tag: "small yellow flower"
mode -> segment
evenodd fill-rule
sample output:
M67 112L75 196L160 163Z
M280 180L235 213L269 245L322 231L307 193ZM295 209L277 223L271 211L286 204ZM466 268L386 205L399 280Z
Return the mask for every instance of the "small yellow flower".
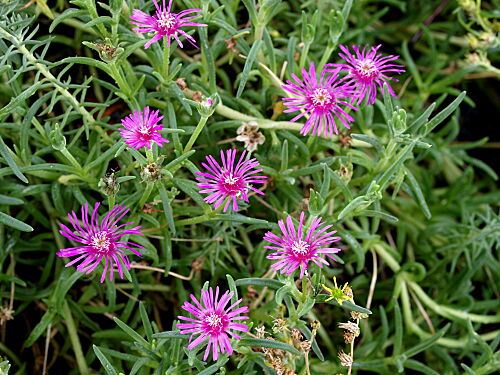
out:
M353 298L347 294L346 293L350 288L349 289L348 283L345 283L343 287L339 288L337 284L336 278L334 275L333 280L335 287L332 289L328 287L324 284L322 284L323 288L331 295L327 298L325 302L327 302L334 299L338 302L339 305L342 305L343 301L346 300L350 300Z

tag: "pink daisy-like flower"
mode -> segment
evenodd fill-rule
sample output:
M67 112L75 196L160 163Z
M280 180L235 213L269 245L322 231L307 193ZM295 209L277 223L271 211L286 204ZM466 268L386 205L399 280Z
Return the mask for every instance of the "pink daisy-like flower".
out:
M346 83L353 85L357 88L358 92L356 98L358 105L368 95L368 104L373 104L376 98L378 85L383 95L383 83L387 84L389 93L394 97L396 96L389 83L390 80L395 81L399 81L385 74L390 72L397 73L401 73L405 72L404 66L389 63L400 57L392 55L383 57L382 53L377 53L381 45L369 48L367 44L361 51L361 46L352 46L356 56L351 54L348 47L340 45L340 49L344 52L339 54L347 63L335 64L327 64L326 67L333 67L335 71L345 71L349 74L345 78Z
M309 261L313 262L322 268L324 264L329 265L328 261L319 256L323 254L334 260L336 259L331 255L342 251L338 248L324 247L332 243L342 239L334 235L336 231L327 231L333 225L327 225L323 222L321 217L313 219L311 224L307 231L304 230L304 213L301 213L297 230L295 228L291 216L287 216L286 223L281 219L278 223L283 235L278 236L271 232L265 234L264 239L272 244L271 246L264 246L264 248L275 251L267 256L268 259L279 260L270 267L283 274L289 275L293 273L297 268L301 267L300 278L302 278L307 270Z
M133 222L117 225L118 221L126 215L129 211L126 207L120 206L115 206L104 218L100 223L98 216L98 210L100 203L96 203L89 221L89 206L87 202L81 209L81 223L78 219L74 211L68 214L69 220L74 229L72 230L63 224L59 224L62 229L59 234L73 241L83 244L79 246L70 248L62 249L56 254L60 257L69 257L78 256L65 265L68 267L80 261L82 262L76 267L77 271L89 274L105 259L104 269L100 281L104 282L109 267L109 280L112 281L115 270L115 264L121 278L123 278L123 265L130 270L130 262L123 249L128 249L138 256L142 256L140 252L131 247L145 248L133 242L119 241L120 237L130 234L143 235L143 233L139 232L140 226L128 229L122 229L125 225L134 224Z
M132 148L139 149L146 146L151 149L153 141L157 143L159 147L162 147L163 143L169 143L169 140L163 138L159 132L163 128L162 124L157 123L162 120L164 116L163 115L159 116L159 110L151 111L149 107L145 107L144 111L135 111L130 115L121 120L124 128L119 128L121 135L126 143Z
M152 43L162 39L165 35L168 39L168 46L170 46L172 36L176 40L182 49L183 45L179 38L178 34L184 36L193 46L197 48L194 38L179 28L189 26L206 26L208 25L193 22L190 20L200 16L201 9L189 9L176 13L171 12L172 0L170 0L167 8L165 0L163 0L162 6L159 6L156 0L153 0L157 11L153 17L137 9L133 9L133 14L129 17L134 21L129 21L138 27L131 29L137 33L142 33L155 32L155 36L145 44L146 50ZM196 14L187 16L192 13Z
M202 165L209 173L196 172L199 177L195 177L199 182L196 186L201 189L200 193L205 194L210 194L203 200L210 204L214 203L214 208L217 209L227 199L223 211L226 212L231 202L234 211L238 211L238 200L249 201L247 194L249 189L260 195L265 195L263 192L251 186L250 183L266 183L267 176L255 175L263 170L261 169L254 169L259 166L259 162L254 158L248 160L244 160L247 151L243 151L235 166L237 150L233 149L224 153L221 149L220 153L222 161L222 166L210 155L206 157L207 163L202 163Z
M295 74L291 74L294 81L289 81L281 87L288 92L296 96L292 98L283 98L284 105L288 107L284 112L286 113L300 111L302 112L295 117L290 121L295 121L308 114L310 116L299 133L305 135L311 131L311 135L324 135L324 137L331 137L333 133L338 134L336 119L340 121L346 128L350 128L349 122L355 121L341 106L349 107L354 110L358 109L347 102L355 95L355 90L344 82L338 79L337 73L328 74L324 68L320 76L319 83L316 75L314 63L311 63L309 71L302 69L302 81Z
M246 325L234 322L249 319L249 317L238 315L249 311L247 306L235 308L241 303L242 299L240 299L226 308L228 304L233 296L232 292L227 291L219 298L219 287L217 286L215 292L215 296L212 286L207 290L201 290L201 304L191 293L190 297L194 304L186 301L181 308L194 315L195 319L182 316L178 316L179 319L191 323L180 323L176 325L180 330L182 334L191 334L189 342L188 349L192 349L208 339L208 343L203 358L204 362L208 357L211 346L212 348L212 357L215 362L218 358L218 352L222 354L226 352L231 355L233 351L228 335L238 340L242 338L230 330L243 332L247 332L248 328Z

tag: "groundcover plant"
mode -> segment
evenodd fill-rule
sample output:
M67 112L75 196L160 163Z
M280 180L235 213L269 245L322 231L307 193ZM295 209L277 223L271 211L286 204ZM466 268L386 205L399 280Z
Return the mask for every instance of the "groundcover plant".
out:
M357 0L0 0L0 374L208 375L213 374L492 374L500 372L500 192L498 188L498 95L499 1Z

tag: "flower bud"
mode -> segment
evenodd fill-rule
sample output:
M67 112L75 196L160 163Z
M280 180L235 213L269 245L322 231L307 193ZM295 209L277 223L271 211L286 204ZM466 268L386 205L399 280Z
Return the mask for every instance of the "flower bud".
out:
M64 136L61 131L58 123L56 123L54 128L55 129L50 132L50 140L52 147L56 150L61 151L65 149L66 147L66 140Z
M202 96L201 101L196 103L196 107L200 115L204 117L209 117L214 113L215 109L220 102L220 98L218 94L214 94L213 96L207 97Z
M113 173L106 175L101 178L98 183L98 187L102 193L109 197L109 196L113 196L117 194L120 188L120 185L114 173Z

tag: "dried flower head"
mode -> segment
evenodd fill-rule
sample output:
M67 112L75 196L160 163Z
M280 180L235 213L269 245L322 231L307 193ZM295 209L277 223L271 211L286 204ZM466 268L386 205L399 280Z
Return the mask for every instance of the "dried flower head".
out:
M170 46L172 36L176 40L182 49L183 45L179 38L179 34L185 37L187 41L197 48L194 38L181 29L182 27L193 26L206 26L208 25L193 22L192 19L201 16L202 9L188 9L177 13L171 12L172 0L170 0L167 7L165 0L161 1L163 5L159 6L156 0L152 0L156 9L155 15L151 16L137 9L133 9L133 14L129 17L132 19L131 23L138 27L131 29L137 33L144 33L153 32L156 34L145 45L146 50L153 43L167 36L167 45Z
M256 150L258 146L265 142L265 137L259 130L258 132L259 128L256 122L252 121L248 123L243 123L237 130L238 135L236 138L237 141L244 142L244 146L248 151L252 152Z
M222 161L222 166L210 155L206 157L206 162L201 165L209 172L197 172L198 177L195 178L200 182L197 185L201 194L210 194L203 200L210 204L214 204L215 210L219 207L226 201L223 210L225 213L231 203L234 211L238 211L238 200L249 201L247 194L249 190L261 195L266 195L262 192L249 184L254 183L265 183L267 177L262 175L255 175L263 170L261 169L254 169L259 166L259 162L254 158L248 160L244 160L247 151L243 151L240 158L235 165L237 151L234 149L225 151L225 154L221 149L220 154Z
M343 333L343 337L346 344L348 344L352 343L355 339L356 335L348 331L344 331Z
M308 353L311 349L312 343L310 340L305 340L301 342L300 342L299 346L299 350L304 353Z
M192 100L197 102L201 102L203 99L203 95L201 91L194 91L193 93Z
M327 75L327 70L323 69L319 81L316 75L314 63L311 63L309 71L302 69L302 80L298 78L295 74L291 74L294 81L288 81L282 88L294 96L291 98L283 98L284 105L288 107L284 112L286 113L300 111L300 113L290 121L295 121L304 116L310 115L300 133L306 136L310 131L312 135L322 135L325 137L331 137L334 133L338 135L338 131L336 120L340 121L346 128L350 129L349 123L355 120L345 110L346 106L354 111L358 109L349 103L356 96L354 88L346 84L345 81L339 80L336 72Z
M278 236L271 232L266 232L264 239L272 244L264 247L264 248L275 251L267 256L268 259L279 260L271 266L272 269L277 270L288 275L292 274L296 269L300 267L300 279L304 276L310 261L322 268L325 264L328 265L328 261L321 257L323 254L334 260L332 255L341 251L339 248L325 247L332 243L340 240L341 238L334 235L337 231L328 231L333 225L327 225L323 222L321 217L313 219L311 224L307 230L304 230L304 220L305 216L303 211L300 216L298 228L296 229L293 223L291 215L287 217L286 222L282 220L278 222L282 235Z
M344 323L339 323L338 327L347 331L348 331L356 336L356 337L359 336L360 330L358 324L357 324L353 322L348 322Z
M187 84L184 77L180 77L176 79L175 82L180 89L183 90L187 89Z
M264 338L266 333L265 328L264 326L260 326L255 328L256 336L259 338Z
M126 207L120 206L116 206L100 221L98 217L98 210L100 203L96 203L89 221L89 206L87 202L81 209L81 223L74 211L67 215L74 230L72 230L63 224L59 224L62 229L59 233L70 240L83 244L76 247L62 249L56 254L60 257L70 257L77 256L65 266L68 267L80 261L82 262L76 267L77 271L89 274L104 260L105 261L104 268L101 278L101 284L105 280L107 272L109 268L109 281L113 280L113 276L115 271L115 265L121 278L123 278L123 266L130 270L131 266L128 258L124 251L126 248L141 257L141 253L132 247L145 248L135 243L124 241L119 241L120 237L131 234L144 235L139 230L140 226L128 229L123 229L126 225L133 224L133 222L117 225L120 220L130 211Z
M353 292L351 287L346 283L343 288L343 292L345 296L349 298L351 301L353 298Z
M394 98L396 96L389 83L391 81L399 81L386 75L386 73L401 73L405 72L404 66L390 63L400 57L398 56L390 55L385 57L377 51L381 46L370 47L367 45L361 49L361 46L351 46L356 55L351 54L349 48L342 45L339 46L343 53L339 54L347 63L325 65L326 68L332 67L331 71L337 71L339 69L348 73L344 80L346 84L354 86L357 90L357 94L355 100L358 104L366 97L368 98L368 104L374 104L377 93L377 87L379 87L383 95L383 84L387 84L388 91Z
M159 132L163 128L162 124L157 123L163 119L163 115L159 116L159 110L151 111L149 107L145 107L144 111L135 111L130 115L121 120L123 127L119 129L124 140L131 148L138 149L147 146L150 150L153 142L157 143L159 147L163 147L163 143L169 143L169 141L163 138Z
M113 172L103 176L99 181L98 183L98 187L102 193L103 193L107 196L113 196L117 194L120 188L120 185L114 172Z
M110 62L114 60L118 57L124 52L124 48L120 47L120 45L114 46L109 38L105 38L105 43L91 43L85 44L98 51L100 56L102 60L106 62Z
M327 298L325 302L327 302L333 299L334 299L341 305L344 300L349 300L353 297L351 297L345 294L345 290L347 289L349 283L345 283L343 287L339 288L337 284L336 278L334 275L333 279L334 283L334 288L332 289L328 287L324 284L322 285L324 289L328 291L330 295L331 296Z
M320 328L321 326L321 322L318 320L312 320L310 323L311 328L314 330L316 330Z
M159 159L153 162L149 163L142 168L140 172L141 178L143 182L155 182L161 179L163 176L162 171L161 173L162 167L162 163L163 155L161 155Z
M364 319L368 318L368 314L355 311L351 311L350 314L352 319L356 319L354 320L360 319Z
M342 366L347 367L351 367L353 362L352 356L342 351L340 351L338 355L338 357L340 361Z
M0 306L0 326L2 326L6 322L14 319L13 314L16 311L12 310L9 306L6 307Z
M210 351L212 347L212 357L214 361L218 359L218 353L227 353L230 355L234 352L229 339L229 335L239 341L241 337L232 331L248 332L248 328L246 325L234 322L249 319L248 316L238 315L249 311L248 306L240 307L236 307L241 303L242 299L240 299L226 308L234 294L232 292L226 291L219 299L219 287L217 286L215 290L211 287L207 290L201 290L201 302L197 300L195 296L191 294L190 297L194 304L185 301L181 308L194 315L195 319L182 316L177 316L181 320L190 322L176 324L183 334L191 334L188 347L189 350L199 345L208 339L207 346L204 355L203 360L207 359Z
M272 357L272 358L269 364L270 364L270 367L272 367L277 375L283 375L286 369L285 365L283 363L281 358L279 357Z
M236 48L237 46L237 40L232 37L224 41L226 45L226 48L230 50L235 53L239 53L238 49Z
M293 340L298 341L302 340L303 336L300 330L296 328L292 328L290 332L290 335Z
M280 317L276 317L273 321L273 326L272 328L274 333L281 332L288 330L286 320Z

